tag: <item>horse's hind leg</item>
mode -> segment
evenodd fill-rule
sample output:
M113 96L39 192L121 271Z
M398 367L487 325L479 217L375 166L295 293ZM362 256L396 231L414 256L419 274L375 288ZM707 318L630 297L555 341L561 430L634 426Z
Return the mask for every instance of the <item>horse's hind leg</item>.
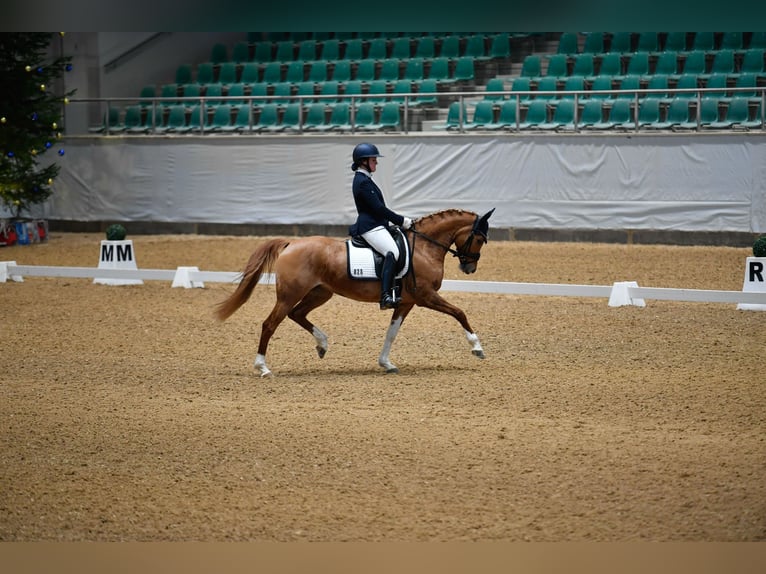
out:
M333 292L322 286L317 286L312 290L289 312L288 316L299 325L312 334L316 342L316 348L319 358L323 358L328 348L328 340L326 334L307 319L307 315L313 310L324 304L333 296Z
M269 315L264 321L262 325L261 334L257 354L254 363L255 368L259 370L262 377L266 377L272 374L265 361L265 356L269 341L279 325L287 315L292 306L292 302L287 302L278 299L277 302Z

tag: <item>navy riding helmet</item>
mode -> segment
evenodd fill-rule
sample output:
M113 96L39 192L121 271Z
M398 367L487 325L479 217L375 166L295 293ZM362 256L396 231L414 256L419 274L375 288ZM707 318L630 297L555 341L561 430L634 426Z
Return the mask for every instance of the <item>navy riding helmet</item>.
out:
M355 172L359 164L363 159L371 157L383 157L379 152L378 148L375 145L367 143L361 143L356 145L352 154L353 163L351 169Z

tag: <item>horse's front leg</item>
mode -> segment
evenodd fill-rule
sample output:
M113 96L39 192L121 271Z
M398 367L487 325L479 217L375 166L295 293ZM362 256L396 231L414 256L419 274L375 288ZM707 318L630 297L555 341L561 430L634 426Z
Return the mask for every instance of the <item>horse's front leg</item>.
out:
M378 364L385 369L387 373L399 373L398 368L390 361L389 356L392 345L404 320L409 312L413 308L413 304L404 305L400 305L394 312L386 334L384 344L378 359Z
M443 299L437 292L433 293L419 301L420 305L452 316L460 323L464 330L466 338L471 346L472 354L479 358L484 359L485 355L478 337L470 325L464 312L459 308Z

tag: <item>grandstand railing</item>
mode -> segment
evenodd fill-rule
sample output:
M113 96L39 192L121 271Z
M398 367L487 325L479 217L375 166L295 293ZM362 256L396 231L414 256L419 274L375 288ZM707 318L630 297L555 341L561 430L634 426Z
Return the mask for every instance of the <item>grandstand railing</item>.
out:
M427 131L410 129L410 119L424 109L442 114L446 106L418 106L417 101L426 98L435 98L439 101L460 102L458 122L450 126L442 116L434 124L436 133L446 131L453 133L497 133L498 129L484 130L481 125L474 125L464 112L476 103L490 97L503 99L492 101L497 108L504 99L516 100L516 121L501 131L522 134L537 131L523 128L523 115L528 107L528 100L546 96L550 115L565 96L573 100L575 112L571 132L582 133L581 113L583 104L595 96L608 96L602 101L607 110L614 100L631 96L631 120L636 124L628 131L657 133L657 129L637 122L639 106L644 99L653 95L662 96L664 110L672 97L685 94L696 109L696 132L706 129L699 113L702 101L708 95L721 94L721 102L728 101L738 93L757 95L748 97L751 106L759 111L755 119L759 124L749 131L766 132L766 86L710 88L656 88L595 90L587 89L572 91L563 90L497 91L475 90L373 94L369 93L355 94L262 95L195 97L142 97L70 98L70 106L98 106L98 116L103 118L103 124L92 126L79 133L75 130L66 130L66 135L87 135L96 136L133 135L120 130L122 122L111 126L108 110L114 107L120 109L143 102L142 107L152 120L147 126L146 132L137 135L158 135L160 131L155 123L158 107L166 111L172 104L183 103L188 108L199 104L204 119L217 105L207 104L208 100L234 105L247 104L255 111L275 99L288 100L292 103L301 103L298 124L291 127L290 133L306 133L304 126L308 104L316 101L346 102L350 104L350 124L338 130L328 130L329 133L355 133L361 131L383 131L383 129L359 124L355 116L358 104L367 100L395 99L400 102L401 123L396 133L422 132ZM218 135L222 133L209 128L204 120L198 127L184 133ZM249 123L236 133L260 133L252 112ZM163 131L162 136L179 134ZM708 131L727 131L726 127ZM728 129L743 129L735 125ZM378 110L382 104L376 101ZM286 104L280 104L282 110Z

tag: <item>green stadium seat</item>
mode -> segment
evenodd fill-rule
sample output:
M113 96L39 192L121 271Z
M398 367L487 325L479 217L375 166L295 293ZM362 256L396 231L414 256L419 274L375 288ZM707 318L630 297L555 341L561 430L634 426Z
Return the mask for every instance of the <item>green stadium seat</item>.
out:
M398 80L400 76L400 60L396 58L388 58L382 62L378 78L387 82L394 82Z
M548 65L546 69L545 75L553 77L564 77L568 75L568 57L563 54L554 54L548 57Z
M231 56L230 60L238 64L242 64L251 60L250 55L250 47L248 43L244 42L238 42L233 47Z
M209 84L215 82L215 70L214 66L212 62L203 62L198 64L196 70L196 82L199 84Z
M601 122L596 122L592 128L601 130L617 128L630 121L632 115L631 102L626 99L617 99L612 102L611 106L608 107L606 113L606 119Z
M253 131L259 132L268 131L272 128L278 129L279 123L279 106L274 103L266 103L261 107L259 116L257 122L253 122Z
M175 83L179 85L187 84L192 82L192 66L189 64L181 64L177 66L175 74Z
M351 61L361 61L364 57L364 45L362 39L350 39L345 41L343 59Z
M575 56L571 75L578 76L588 79L594 78L595 71L593 54L583 53Z
M395 130L401 130L402 127L400 109L399 103L395 102L385 102L381 108L379 121L377 125L379 130L386 130L390 131Z
M272 42L268 41L260 41L255 44L254 54L253 61L264 64L272 61L273 57L273 46Z
M551 100L556 98L557 94L553 93L558 90L558 82L556 77L548 76L543 76L537 83L535 96L535 100ZM549 93L539 93L541 92L551 92Z
M366 58L380 61L388 58L388 40L385 38L375 38L370 41Z
M436 80L426 78L417 85L418 90L417 91L418 94L411 103L411 105L422 107L438 107L438 96L434 95L434 94L438 93L438 84Z
M305 81L305 63L301 60L295 60L288 63L285 77L285 81L295 84Z
M541 68L541 56L534 54L530 54L523 59L520 76L531 78L537 78L542 75Z
M622 62L621 55L617 53L605 53L600 61L598 75L619 78L622 74Z
M222 43L214 43L211 48L210 56L209 61L215 64L219 64L228 61L228 50L226 45Z
M497 122L486 126L489 129L517 129L517 125L519 118L517 115L518 109L517 102L514 100L505 100L500 105Z
M248 62L242 65L242 69L240 73L239 82L245 84L254 84L259 82L260 73L258 63L254 62Z
M603 101L599 99L590 99L585 102L582 110L578 124L580 128L587 129L593 129L595 124L602 122L603 118Z
M439 53L439 57L446 58L452 60L457 59L460 55L460 39L455 35L450 36L446 36L442 38Z
M297 57L296 59L308 62L316 60L318 55L318 49L317 42L313 39L305 39L299 43L298 48Z
M706 52L712 52L715 48L715 36L713 32L705 31L703 32L696 32L693 39L691 49Z
M659 50L659 38L657 32L641 32L638 36L636 47L636 52L643 52L654 53Z
M609 47L609 52L616 53L627 53L632 52L632 33L628 32L617 32L612 35Z
M460 57L456 62L455 69L452 77L455 81L472 83L475 79L475 75L474 58L469 56Z
M358 62L355 74L354 79L366 83L368 83L376 79L376 60L367 58Z
M579 41L578 34L573 32L563 32L559 38L556 51L557 54L566 56L569 55L573 55L579 53Z
M743 49L743 33L739 31L727 31L722 34L719 50L728 50L739 51Z
M327 62L332 62L340 60L341 48L340 41L337 39L328 39L321 42L320 58Z
M537 99L530 102L524 118L519 124L519 129L524 130L537 129L540 124L548 121L548 104L546 100Z
M599 55L605 53L604 44L604 34L601 32L590 32L585 37L582 53L586 54Z
M274 59L276 61L285 63L293 61L295 58L295 43L291 40L281 40L276 43L276 51Z
M600 91L611 90L613 87L613 78L610 76L601 76L601 75L594 78L590 86L591 92L596 91ZM604 100L610 100L614 98L614 94L606 93L590 93L586 95L589 99Z
M446 119L444 124L435 124L434 129L443 130L454 130L461 129L462 127L468 120L467 106L459 101L454 101L449 105Z
M414 56L426 60L431 60L436 57L436 42L433 36L425 36L418 39L417 42Z
M411 81L418 82L422 81L424 77L424 60L420 56L407 60L405 67L403 78Z
M323 60L317 60L311 62L309 68L308 77L308 81L316 83L321 83L327 81L328 77L328 69L327 62Z
M670 51L678 53L682 53L686 52L688 48L687 39L687 32L668 32L663 46L663 51Z
M232 107L227 104L223 104L216 107L211 121L208 130L212 132L218 132L227 131L230 126L232 126L231 119L232 121Z
M485 92L504 92L505 90L504 80L499 77L489 78L485 87ZM494 94L488 93L483 96L484 100L499 102L507 97L503 94Z
M558 102L553 113L553 117L548 121L538 124L538 128L544 130L552 130L561 131L559 130L571 131L575 130L575 105L573 100L567 99Z
M220 64L218 76L216 80L219 83L226 85L232 84L237 82L237 64L233 62L224 62Z
M352 77L351 68L351 60L339 60L334 62L334 65L329 79L342 83L349 81Z
M379 129L379 125L376 121L375 105L368 102L362 102L355 108L352 122L355 130L372 131L376 131Z
M659 54L655 65L654 72L656 74L664 74L673 77L678 77L678 54L673 51L664 51Z
M307 131L322 130L327 124L326 118L327 108L323 101L313 103L308 107L303 125L303 129Z
M412 57L412 47L410 37L397 37L392 40L391 53L390 57L402 60L406 60Z

